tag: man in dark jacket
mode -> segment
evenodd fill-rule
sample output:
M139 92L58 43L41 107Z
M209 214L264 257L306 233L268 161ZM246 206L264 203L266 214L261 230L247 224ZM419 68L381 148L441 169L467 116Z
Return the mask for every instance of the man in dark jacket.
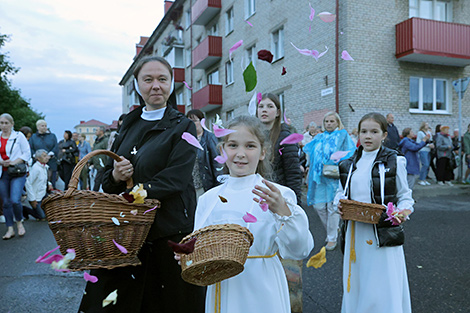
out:
M29 141L31 149L31 155L33 156L37 150L41 149L46 150L51 157L47 164L48 164L49 168L49 181L51 182L54 189L56 188L57 174L58 167L57 166L57 159L59 152L58 143L56 135L48 131L47 124L46 120L38 120L36 123L37 128L37 132L33 134Z
M96 175L95 177L93 191L99 191L102 183L105 166L107 159L106 155L100 155L94 156L91 160L92 165L96 170ZM93 151L100 149L101 150L106 150L108 145L108 139L105 135L103 127L99 127L96 132L97 137L94 143L93 147Z
M387 128L387 137L385 140L384 145L389 148L394 149L398 149L398 145L400 141L400 136L397 128L394 124L394 116L392 113L388 113L386 117L388 125Z

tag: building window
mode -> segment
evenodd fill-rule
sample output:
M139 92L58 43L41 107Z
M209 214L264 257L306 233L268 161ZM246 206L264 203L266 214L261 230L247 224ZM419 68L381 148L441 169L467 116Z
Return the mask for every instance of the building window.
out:
M185 56L186 60L186 67L189 67L191 65L192 59L191 61L192 57L191 48L187 48L189 49L186 49L186 58Z
M275 61L279 59L284 57L284 34L283 27L282 27L272 33L271 36L272 40L271 45L271 50L273 54L274 58L272 59Z
M87 127L86 132L89 133L89 128L88 129Z
M186 92L186 104L187 106L191 106L191 92L192 91L188 90Z
M216 85L220 84L219 77L219 72L220 71L216 70L207 75L207 80L208 84L212 85Z
M284 92L282 92L277 95L279 99L280 105L281 116L282 115L283 115L285 111L284 98ZM284 119L285 118L281 117L281 121L284 121Z
M231 61L227 61L225 65L226 74L225 72L226 81L226 85L228 85L234 83L233 67L233 63Z
M450 84L448 80L434 78L410 77L409 87L410 89L410 98L409 111L415 113L423 113L421 112L430 113L449 113L450 102L449 98L450 96L449 88Z
M170 50L168 54L164 57L170 64L173 67L179 68L183 68L184 66L184 58L183 54L184 54L183 48L179 47L174 47L174 48Z
M229 121L234 118L234 110L229 110L231 111L227 111L226 114L226 121Z
M186 12L185 10L185 26L187 30L191 25L191 12L189 8Z
M215 23L207 29L208 36L218 36L218 27L217 23Z
M418 17L422 18L448 22L452 22L452 2L449 0L409 0L409 17Z
M254 45L246 49L246 59L247 59L245 67L249 65L250 62L252 62L254 67L256 68L256 61L257 57L256 46Z
M183 95L183 91L179 91L181 92L177 92L176 95L176 101L177 105L182 105L184 104Z
M225 34L227 35L233 31L234 29L234 14L233 7L226 12L226 32Z
M78 130L79 133L82 133L82 129L80 127Z
M246 19L253 15L255 12L255 0L245 0L245 17Z
M203 85L202 84L202 78L200 81L199 79L196 83L196 90L198 90L202 89Z

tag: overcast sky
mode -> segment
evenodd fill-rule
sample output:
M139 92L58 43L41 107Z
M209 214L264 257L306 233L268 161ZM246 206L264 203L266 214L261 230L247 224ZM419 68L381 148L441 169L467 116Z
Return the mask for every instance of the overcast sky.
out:
M14 88L20 89L24 98L29 99L33 109L46 115L46 122L60 140L65 129L72 130L82 120L96 119L108 124L119 117L122 112L121 87L118 83L132 63L135 52L135 44L139 42L140 36L150 36L163 17L164 0L85 0L75 1L53 0L0 0L0 34L12 35L4 47L2 53L9 52L9 62L20 69L19 73L9 77Z

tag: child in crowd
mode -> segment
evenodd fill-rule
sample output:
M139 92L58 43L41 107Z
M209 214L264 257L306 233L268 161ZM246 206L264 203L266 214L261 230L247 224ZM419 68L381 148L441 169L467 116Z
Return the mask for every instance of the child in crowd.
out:
M414 202L407 182L406 159L395 151L382 145L383 140L387 137L387 121L383 115L376 113L369 113L362 117L358 126L361 145L352 157L340 163L341 183L349 199L367 203L387 204L391 202L400 209L408 209L397 221L398 225L392 225L391 221L386 221L388 215L384 212L378 224L370 224L352 221L343 221L342 237L345 241L343 269L343 292L342 313L357 312L365 313L369 312L394 313L411 312L411 305L407 273L403 248L404 237L402 225L412 211ZM342 189L337 195L335 202L343 195Z
M37 162L34 163L30 170L29 175L26 180L25 187L27 194L27 198L31 206L31 208L23 206L24 214L26 216L30 215L39 220L45 220L45 214L41 206L41 201L45 196L47 192L48 186L48 166L47 164L50 158L50 156L46 150L40 149L36 151L34 156Z
M289 259L302 259L308 256L313 247L313 237L309 230L308 218L302 208L297 204L296 195L291 189L263 179L269 175L267 160L267 142L262 130L262 125L257 118L245 116L239 116L230 121L227 128L236 131L224 137L221 147L227 154L226 164L229 170L230 176L223 184L208 191L199 198L195 219L195 230L209 225L231 223L240 225L249 229L255 237L243 272L236 276L208 287L206 295L206 312L214 312L215 303L221 303L220 312L240 313L253 312L268 312L287 313L291 311L288 286L285 273L278 256ZM258 221L251 223L244 222L243 216L248 213L254 215ZM219 195L228 201L224 204L219 197ZM261 206L269 206L265 213ZM216 294L216 288L221 291Z

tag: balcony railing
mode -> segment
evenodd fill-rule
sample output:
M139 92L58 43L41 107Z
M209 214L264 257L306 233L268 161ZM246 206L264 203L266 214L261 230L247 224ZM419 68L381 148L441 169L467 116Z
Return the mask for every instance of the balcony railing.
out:
M192 8L191 16L192 24L199 25L205 25L219 13L221 9L221 0L197 0Z
M183 68L173 68L173 74L174 78L175 88L179 88L183 83L184 80L185 82L185 69Z
M207 112L222 106L222 85L207 85L201 89L193 94L193 108L198 109L204 112Z
M217 62L221 60L222 54L222 37L209 36L203 40L193 51L192 56L192 60L193 68L198 69L205 69Z
M452 23L416 18L412 18L396 25L396 58L401 61L405 61L423 63L462 67L470 64L470 25Z

